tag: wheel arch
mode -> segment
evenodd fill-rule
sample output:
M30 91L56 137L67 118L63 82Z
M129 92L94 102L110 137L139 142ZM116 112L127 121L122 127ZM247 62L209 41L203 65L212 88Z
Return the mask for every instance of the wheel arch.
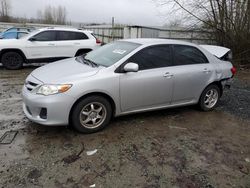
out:
M88 93L82 96L75 101L70 110L69 117L68 116L69 120L68 121L70 125L71 122L70 117L71 119L72 112L77 103L85 98L89 97L90 96L100 96L105 98L110 102L112 110L112 116L114 116L116 112L116 106L113 98L109 95L103 92L90 92L92 93Z
M0 59L1 59L3 54L7 52L16 52L20 54L24 59L24 63L25 61L26 63L27 59L24 53L21 49L15 48L8 48L6 49L2 49L0 55Z
M202 92L200 94L199 100L200 99L202 94L205 89L211 85L217 85L219 87L220 91L220 98L223 94L223 87L221 81L215 81L210 83L204 88L203 88Z

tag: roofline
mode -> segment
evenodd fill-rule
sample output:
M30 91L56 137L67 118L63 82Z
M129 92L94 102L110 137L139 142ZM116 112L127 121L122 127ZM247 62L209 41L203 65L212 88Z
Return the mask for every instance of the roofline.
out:
M143 45L161 44L177 44L184 45L197 46L197 45L193 43L180 40L169 39L159 38L136 38L134 39L123 39L118 41L120 41L131 42Z
M79 28L78 30L78 28L70 27L45 27L37 29L41 31L46 30L58 30L69 31L73 31L86 32L93 33L93 31L89 30L84 30Z

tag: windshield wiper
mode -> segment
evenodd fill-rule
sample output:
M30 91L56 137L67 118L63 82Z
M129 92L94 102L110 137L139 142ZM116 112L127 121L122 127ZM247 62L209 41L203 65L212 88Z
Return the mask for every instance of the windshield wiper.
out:
M93 67L99 67L99 64L98 64L94 62L89 59L87 59L84 57L83 56L83 60L88 62L89 63L93 65Z
M98 67L99 65L88 59L86 59L82 56L78 56L77 58L76 56L76 60L81 63L83 63L90 66L94 67Z
M83 63L87 65L88 65L90 64L85 61L82 60L84 59L80 56L78 56L74 59L77 61L81 63Z

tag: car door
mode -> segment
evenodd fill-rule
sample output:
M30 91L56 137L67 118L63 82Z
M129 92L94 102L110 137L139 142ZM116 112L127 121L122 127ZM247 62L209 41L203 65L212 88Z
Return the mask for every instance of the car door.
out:
M209 81L211 77L213 72L213 68L204 54L197 48L192 46L184 45L173 45L174 62L174 66L172 68L171 72L174 77L174 82L173 99L172 103L174 104L190 102L197 100L202 91Z
M17 39L19 39L23 37L29 33L26 32L18 32L17 35Z
M88 37L83 33L82 32L66 31L57 31L58 35L57 36L57 47L61 54L66 56L69 57L75 57L77 50L85 47L81 44L85 42L83 41L87 41ZM89 45L86 43L86 47L89 48Z
M131 111L149 108L159 107L167 105L171 103L172 96L173 82L172 75L168 73L168 66L171 66L172 62L171 53L171 49L169 45L155 45L157 46L148 47L138 52L126 61L126 62L123 66L127 63L131 62L139 64L139 71L134 73L122 73L120 76L120 93L121 109L123 112L127 111Z
M56 31L50 30L46 31L43 31L29 38L26 44L26 53L28 54L28 58L30 59L34 59L51 58L58 57L58 50L56 46Z
M3 38L4 39L16 39L17 37L17 32L6 32L8 33L4 33Z

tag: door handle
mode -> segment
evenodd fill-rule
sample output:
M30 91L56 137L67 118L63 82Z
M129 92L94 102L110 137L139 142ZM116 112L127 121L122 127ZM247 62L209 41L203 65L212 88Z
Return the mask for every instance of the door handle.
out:
M212 71L206 68L202 71L205 73L210 73Z
M170 78L174 76L174 75L168 72L164 74L163 77Z
M51 46L55 46L55 44L54 43L50 43L47 45Z
M80 43L74 43L74 45L80 45Z

